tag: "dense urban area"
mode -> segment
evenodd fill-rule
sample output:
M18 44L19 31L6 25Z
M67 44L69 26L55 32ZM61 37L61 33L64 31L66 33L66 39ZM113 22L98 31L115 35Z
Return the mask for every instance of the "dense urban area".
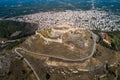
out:
M110 14L104 11L91 10L85 11L72 11L68 10L64 12L52 12L54 11L48 12L42 12L34 14L27 15L13 18L10 18L10 20L19 21L26 22L35 23L39 24L40 28L56 27L54 26L61 24L66 24L76 27L78 27L86 29L94 30L98 29L104 31L113 31L120 30L120 16L116 15Z

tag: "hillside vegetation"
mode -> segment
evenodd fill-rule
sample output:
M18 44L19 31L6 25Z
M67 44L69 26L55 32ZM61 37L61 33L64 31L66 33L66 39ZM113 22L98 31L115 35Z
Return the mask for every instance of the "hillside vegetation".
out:
M99 42L98 43L103 46L111 49L116 51L120 51L120 34L119 36L120 32L120 31L116 31L106 32L104 33L107 33L111 40L111 46L110 46L102 40L102 36L101 38L100 33L102 31L92 31L99 36Z
M37 26L39 25L31 23L19 22L6 20L2 20L1 22L0 20L0 37L3 38L12 39L16 39L28 36L29 35L30 35L34 34L35 30L39 27Z

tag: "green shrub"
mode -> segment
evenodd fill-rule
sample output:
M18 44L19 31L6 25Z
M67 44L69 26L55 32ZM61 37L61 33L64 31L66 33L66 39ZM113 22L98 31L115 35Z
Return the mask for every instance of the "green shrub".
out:
M120 31L116 31L106 32L104 32L108 34L109 37L110 35L111 41L111 46L108 44L104 42L102 38L99 34L101 31L97 30L94 30L93 32L98 35L99 39L98 45L99 44L105 47L109 48L113 50L120 51L120 34L119 36L120 32Z

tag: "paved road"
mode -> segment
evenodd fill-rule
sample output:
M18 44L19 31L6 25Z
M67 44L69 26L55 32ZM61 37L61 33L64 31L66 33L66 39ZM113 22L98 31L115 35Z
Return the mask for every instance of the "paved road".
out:
M0 42L2 48L8 46L10 44L8 43L13 43L17 41L20 41L20 39L15 39L17 40L13 40L1 41Z
M94 54L96 50L96 41L97 37L93 32L89 32L92 34L94 42L93 49L90 55L86 57L78 59L69 59L55 56L45 54L41 54L29 51L23 48L17 48L15 49L16 51L20 49L24 50L24 51L35 54L42 56L51 57L60 59L64 61L68 61L73 62L83 61L87 59L92 57Z
M30 63L27 61L27 59L24 58L25 61L29 65L34 72L35 75L36 75L36 78L38 76L37 73L34 71L34 68L30 65ZM22 48L17 48L15 50L16 53L18 54L19 56L23 57L17 50L21 50L21 49L23 50L26 51L25 49ZM91 71L89 69L79 69L80 71L83 71L83 72L88 72L88 71ZM38 54L38 53L33 53L33 52L27 51L27 52L33 53L33 54L36 54L41 56L42 55L42 56L46 56L41 54ZM51 57L46 55L48 57ZM40 79L37 79L40 80ZM55 57L54 57L55 58ZM57 58L57 57L56 57ZM39 78L39 77L38 77Z
M37 80L41 80L40 79L37 74L33 67L32 66L26 58L24 58L24 60L32 70L35 75L37 79ZM15 51L20 57L24 57L16 50L19 48L16 48Z
M15 39L17 40L9 40L0 42L3 44L10 43L12 43L18 41L20 41L20 39Z
M24 57L16 50L20 50L21 49L28 52L42 56L51 57L60 59L64 61L68 61L73 62L83 61L87 59L92 57L93 56L96 49L96 42L97 36L92 32L91 31L94 41L94 43L92 53L88 56L84 58L78 59L73 59L75 60L71 59L68 59L54 56L43 54L35 53L27 50L23 48L15 48L15 52L21 57ZM40 79L38 75L32 66L26 58L24 58L24 60L32 70L35 75L37 79L37 80L41 80ZM86 69L81 69L81 71L85 71L85 72L90 70Z

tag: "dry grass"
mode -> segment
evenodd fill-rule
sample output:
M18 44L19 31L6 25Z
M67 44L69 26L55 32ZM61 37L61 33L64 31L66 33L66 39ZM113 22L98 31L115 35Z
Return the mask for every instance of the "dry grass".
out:
M116 62L116 52L114 51L99 45L98 43L97 48L97 53L96 51L97 56L94 58L96 58L102 62L102 63L109 62L107 63L112 64Z
M97 60L96 59L91 59L91 61L90 60L87 60L83 62L74 62L74 63L71 63L71 62L64 62L64 61L61 61L56 59L52 59L49 57L40 56L32 53L26 52L22 50L18 50L19 53L21 53L31 64L39 76L42 80L47 80L45 79L46 78L46 75L48 73L50 74L51 78L49 80L75 80L73 79L73 76L76 80L79 80L79 79L86 79L86 80L89 80L88 78L89 78L90 75L87 72L85 73L85 72L79 71L79 69L82 69L82 68L85 69L85 68L89 68L92 65L92 67L99 64L100 65L99 62L97 63ZM71 70L75 70L75 71L78 71L78 73L73 73ZM51 64L54 63L57 64L58 66L55 66ZM83 77L79 77L79 75L83 75ZM89 63L92 62L92 64ZM48 63L50 63L50 65ZM92 65L93 63L94 65ZM68 65L66 66L66 65ZM88 75L89 75L89 76Z
M31 39L33 38L27 39L29 40L25 42L28 44L23 44L22 46L28 50L33 52L41 54L45 54L58 57L70 59L78 59L89 56L91 54L93 47L92 48L94 41L93 43L93 39L91 39L92 34L91 36L90 32L82 30L78 30L76 31L75 32L75 33L68 32L63 34L62 38L63 42L64 43L50 42L46 42L44 39L37 36L36 37L35 35L36 39ZM49 31L42 30L44 31L39 31L44 33L42 33L42 35L47 36L47 37L47 39L50 34L49 32L52 32L48 30ZM89 45L86 48L85 44ZM53 39L49 37L51 40ZM46 34L47 32L47 35Z
M7 75L8 76L6 76L1 79L0 80L37 80L35 76L32 71L24 61L18 58L17 58L12 61L10 71Z

